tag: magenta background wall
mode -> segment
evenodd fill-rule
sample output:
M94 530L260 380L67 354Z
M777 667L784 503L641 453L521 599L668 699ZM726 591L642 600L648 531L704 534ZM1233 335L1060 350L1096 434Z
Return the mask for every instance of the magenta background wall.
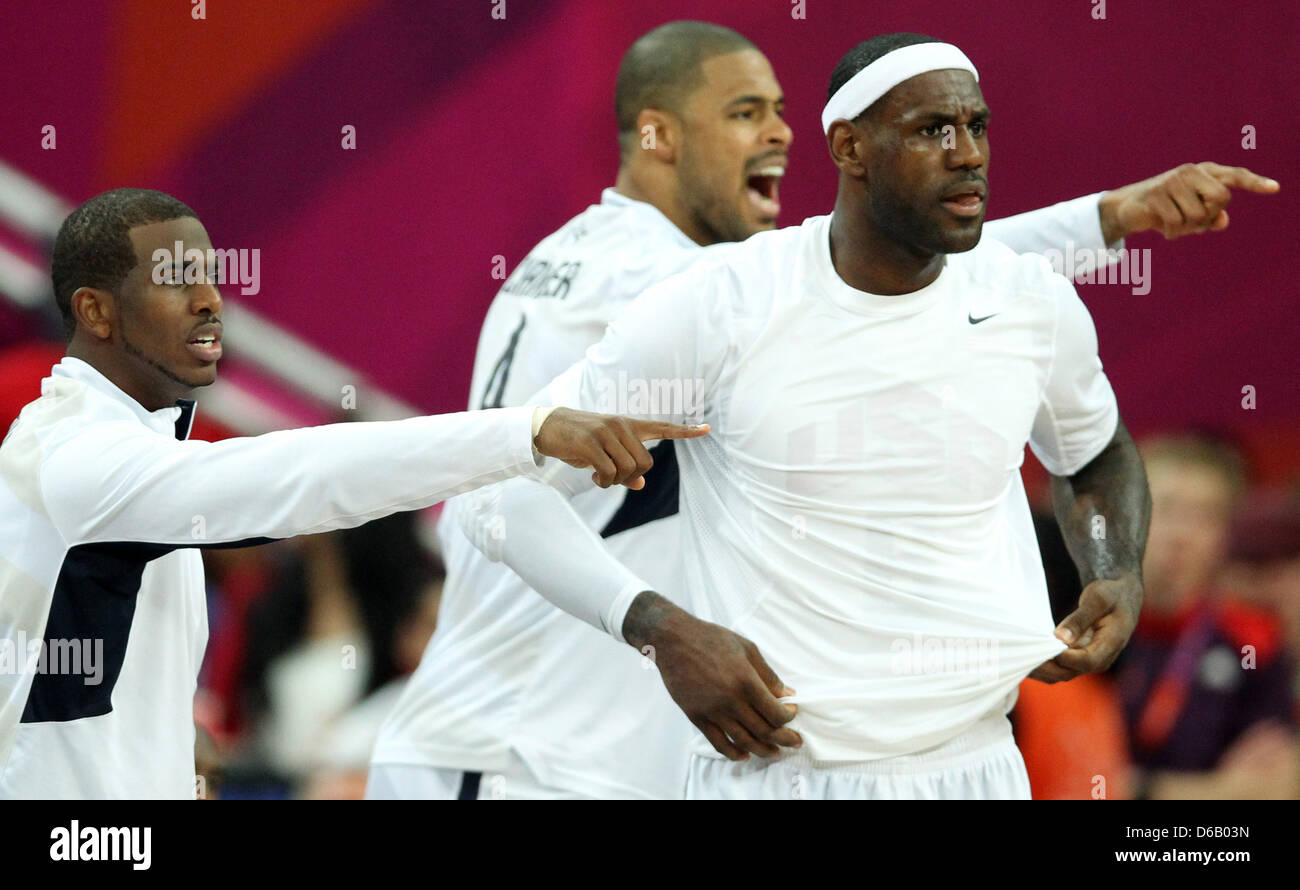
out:
M707 19L738 28L768 54L787 95L788 118L796 134L781 200L787 225L831 207L835 177L816 123L831 68L849 46L878 32L915 29L959 43L976 62L992 109L991 210L997 216L1134 180L1187 160L1245 165L1281 180L1284 193L1270 198L1241 195L1232 205L1229 231L1167 243L1157 235L1131 239L1130 246L1154 248L1153 291L1140 298L1121 285L1080 288L1098 321L1104 359L1131 427L1138 431L1197 423L1243 432L1296 429L1297 417L1295 242L1295 167L1298 28L1294 4L1108 0L1105 21L1092 19L1093 0L998 2L806 2L806 21L791 18L792 0L508 1L505 21L492 20L493 0L284 3L209 0L206 21L194 22L180 0L122 3L36 3L6 19L0 73L5 90L0 156L76 203L105 188L134 184L171 191L197 209L217 246L261 248L263 288L247 302L426 410L462 408L479 323L497 284L490 276L492 256L503 254L512 269L533 243L591 202L616 174L611 90L619 56L640 33L674 18ZM58 149L40 150L40 127L58 126ZM357 151L340 149L342 125L357 126ZM1241 387L1257 387L1258 409L1242 410ZM1258 149L1241 148L1244 125L1257 128ZM12 341L19 322L2 315Z

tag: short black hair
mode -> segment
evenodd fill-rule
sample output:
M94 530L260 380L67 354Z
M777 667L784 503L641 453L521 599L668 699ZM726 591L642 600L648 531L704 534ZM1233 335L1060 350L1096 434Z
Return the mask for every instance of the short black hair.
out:
M61 314L66 338L71 339L76 325L71 304L72 294L81 287L95 287L115 292L137 261L128 231L135 226L186 217L198 218L193 210L176 198L159 191L136 188L120 188L101 193L81 204L64 220L57 234L52 255L51 274L55 300Z
M856 74L888 53L912 45L943 42L936 38L921 34L906 32L901 32L875 36L855 46L844 55L836 66L832 74L828 90L827 101Z
M668 23L652 30L638 39L625 53L619 67L616 82L615 104L621 157L625 158L639 136L636 125L638 114L647 107L678 112L686 99L702 82L701 63L714 56L756 48L752 42L734 30L711 23L683 20Z

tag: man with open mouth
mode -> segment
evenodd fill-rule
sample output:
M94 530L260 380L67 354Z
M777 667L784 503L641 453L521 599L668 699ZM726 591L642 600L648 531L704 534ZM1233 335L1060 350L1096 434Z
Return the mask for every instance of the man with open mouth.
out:
M572 511L549 511L537 487L508 487L523 517L541 509L547 520L507 521L508 535L497 534L473 497L449 502L438 529L448 570L437 633L382 729L373 754L368 796L429 798L680 797L685 786L692 728L664 688L682 693L678 666L654 644L623 636L623 628L680 618L663 600L691 601L683 579L678 460L671 442L653 448L658 464L637 493L583 491L572 498ZM519 405L580 358L639 293L737 242L776 227L792 132L784 120L785 97L768 60L746 37L719 25L679 20L656 28L636 41L619 65L614 100L620 149L618 180L594 204L541 241L500 289L480 332L469 402L472 407ZM1023 251L1102 249L1135 232L1159 226L1169 237L1214 226L1228 190L1203 170L1180 169L1143 182L988 224L988 235ZM692 719L716 746L735 756L776 752L771 740L791 739L781 720L769 722L755 709L741 709L716 724L692 709ZM982 171L951 174L929 196L931 208L952 226L978 232L988 192ZM667 374L682 392L692 392L698 369L684 366ZM1232 183L1257 188L1263 179L1234 169ZM945 138L943 121L918 124L937 143ZM766 701L760 676L736 677ZM589 628L553 606L557 601L588 617ZM480 553L461 530L462 521L488 553Z

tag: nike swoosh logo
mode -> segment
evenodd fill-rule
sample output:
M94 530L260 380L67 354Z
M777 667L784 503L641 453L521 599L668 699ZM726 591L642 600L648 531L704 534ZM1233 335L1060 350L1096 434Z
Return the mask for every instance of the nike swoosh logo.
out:
M990 318L991 318L1000 313L996 313L979 318L976 318L968 314L968 319L969 323L973 325L978 324Z

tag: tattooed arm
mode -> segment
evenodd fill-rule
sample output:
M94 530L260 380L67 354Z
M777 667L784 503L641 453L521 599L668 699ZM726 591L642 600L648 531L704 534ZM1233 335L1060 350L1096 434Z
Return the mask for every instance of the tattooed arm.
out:
M1132 439L1121 420L1108 447L1072 476L1052 476L1054 512L1084 585L1077 609L1065 618L1057 628L1057 636L1071 647L1052 661L1041 666L1030 676L1046 682L1056 682L1107 669L1125 646L1137 622L1143 597L1141 571L1151 510L1150 496L1142 460Z

